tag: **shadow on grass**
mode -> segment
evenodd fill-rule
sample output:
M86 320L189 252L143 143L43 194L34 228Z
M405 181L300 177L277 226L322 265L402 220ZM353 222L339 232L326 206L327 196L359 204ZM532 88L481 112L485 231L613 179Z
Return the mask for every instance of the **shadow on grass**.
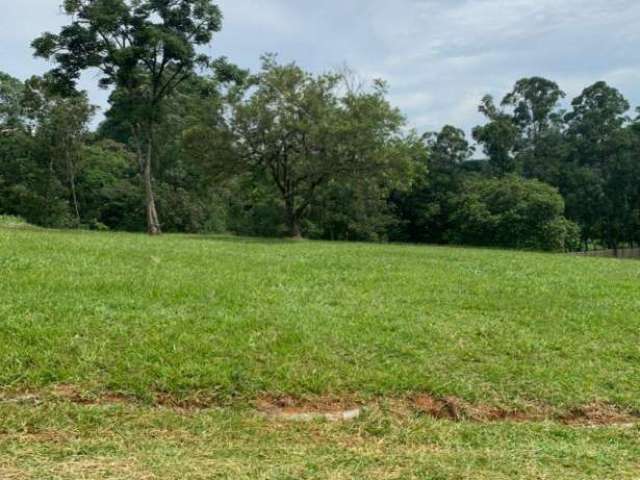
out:
M304 244L312 241L310 240L300 240L285 238L252 237L241 236L237 236L230 234L188 234L183 237L193 240L227 243L239 243L265 245L291 245Z

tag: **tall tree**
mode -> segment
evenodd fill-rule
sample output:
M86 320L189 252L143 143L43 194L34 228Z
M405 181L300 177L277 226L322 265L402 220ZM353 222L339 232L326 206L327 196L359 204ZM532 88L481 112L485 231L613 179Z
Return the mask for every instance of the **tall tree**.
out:
M430 132L424 135L424 139L427 143L430 154L429 161L430 168L436 167L443 170L450 170L471 158L475 150L469 143L463 130L450 125L445 125L440 132Z
M503 107L511 109L513 122L520 131L515 150L516 163L522 169L522 173L525 177L538 179L559 187L562 181L563 164L567 155L566 142L563 133L563 113L558 104L566 95L555 82L541 77L531 77L519 80L510 93L505 96L502 102Z
M629 119L624 115L630 108L629 103L620 92L602 80L588 87L576 98L572 102L572 110L566 114L565 119L568 126L568 135L575 151L574 155L581 165L602 166L616 141L616 137L622 127Z
M513 107L513 121L519 127L526 142L524 146L534 146L540 135L559 117L554 115L559 101L566 96L556 83L541 77L533 77L520 79L515 85L512 91L504 97L501 105Z
M0 77L0 212L22 216L30 222L42 225L60 227L69 225L68 199L65 194L66 190L55 167L56 162L49 154L50 141L41 135L40 121L49 115L36 115L37 106L29 92L28 85L3 73Z
M35 135L49 164L49 169L53 175L61 171L70 193L70 198L74 213L76 226L80 224L81 220L76 181L78 165L88 132L88 125L95 111L95 107L90 104L86 92L72 92L64 96L57 93L46 78L33 77L25 83L23 106L24 113L35 125Z
M22 108L22 97L24 84L17 79L12 77L4 72L0 72L0 134L5 133L9 133L14 129L20 126L24 126L24 120Z
M384 84L378 83L372 92L349 92L341 94L341 76L333 74L313 76L294 64L280 65L271 57L266 57L262 71L254 80L257 86L236 104L234 115L234 129L238 137L239 151L251 169L264 169L271 178L282 199L290 237L301 237L301 224L311 204L316 200L319 189L333 181L344 182L357 178L394 184L408 180L411 161L402 147L401 130L404 124L403 116L386 101Z
M579 220L583 228L583 242L596 238L602 239L609 248L617 248L625 236L626 225L630 222L630 216L637 182L632 181L633 172L637 170L638 156L633 154L634 143L630 130L624 126L630 121L626 114L630 107L629 103L618 90L601 81L586 88L572 103L572 110L566 114L565 119L567 123L567 137L570 147L570 162L568 174L570 179L583 178L581 182L566 192L568 211Z
M485 154L489 157L489 163L493 172L499 175L504 175L509 173L513 173L516 169L516 163L514 157L514 151L517 146L519 131L517 126L511 116L496 106L492 97L488 95L483 98L479 107L479 111L487 117L488 123L484 125L473 128L473 137L478 143L482 144Z
M198 64L205 65L211 61L206 55L197 54L196 46L209 44L214 33L220 30L222 18L219 8L209 0L64 0L64 11L73 18L70 24L62 28L59 34L45 33L33 42L36 55L56 61L57 67L50 72L62 88L70 89L85 69L95 68L101 71L100 85L104 87L115 86L118 93L126 96L130 106L131 124L145 187L148 232L153 235L161 232L154 194L152 169L154 148L157 141L156 128L162 114L164 101L183 82L193 74Z
M402 221L399 238L416 242L445 243L449 232L452 206L459 192L464 174L461 168L462 164L469 160L475 150L466 139L464 131L447 124L440 132L428 132L422 137L427 167L408 193L404 194L394 194L392 200Z

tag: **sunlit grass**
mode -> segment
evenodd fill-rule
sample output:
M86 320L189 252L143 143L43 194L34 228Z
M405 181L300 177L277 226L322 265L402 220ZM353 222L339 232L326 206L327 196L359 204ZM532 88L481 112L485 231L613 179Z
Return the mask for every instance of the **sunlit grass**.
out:
M480 424L437 421L417 415L400 416L375 408L349 424L279 424L257 417L249 405L260 395L327 396L379 402L419 393L458 397L470 403L517 407L532 404L565 410L599 401L629 411L640 411L640 262L461 248L247 240L225 237L167 236L156 238L127 234L0 229L0 383L7 399L14 392L44 392L58 385L71 385L90 396L112 391L139 399L140 403L123 406L74 405L66 403L0 404L0 478L457 478L633 478L640 471L638 427L571 427L549 422ZM160 393L176 399L204 396L223 408L186 413L144 405Z

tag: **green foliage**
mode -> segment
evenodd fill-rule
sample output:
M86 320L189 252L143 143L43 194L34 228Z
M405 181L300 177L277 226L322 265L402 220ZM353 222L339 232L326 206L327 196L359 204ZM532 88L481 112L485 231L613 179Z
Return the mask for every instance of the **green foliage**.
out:
M22 100L24 85L18 80L3 72L0 72L0 124L4 130L13 129L23 124L23 115Z
M172 95L181 83L193 76L197 65L207 66L211 59L197 52L197 47L210 43L213 33L220 30L222 19L220 9L209 0L67 0L64 5L65 11L71 18L71 23L61 29L59 34L46 33L32 42L36 55L53 61L58 65L47 75L62 93L72 90L82 71L93 67L101 72L100 85L104 87L115 86L114 101L127 106L127 120L133 136L139 164L144 180L147 225L149 234L160 234L161 228L156 207L152 169L154 151L157 147L156 128L163 114L166 99ZM236 70L227 66L222 75L227 76ZM224 67L227 63L220 58L213 66Z
M42 152L44 147L23 128L18 128L0 136L0 213L21 216L31 223L44 226L55 227L67 227L73 224L72 216L68 202L65 197L65 189L60 180L51 169L47 158Z
M264 56L262 70L252 75L221 58L210 63L202 76L194 71L203 58L195 52L220 28L221 12L207 0L75 0L64 3L72 21L58 35L46 34L34 42L37 54L55 60L54 71L24 83L0 73L0 211L21 216L36 225L140 230L144 227L145 205L148 232L228 233L265 237L302 236L319 239L473 244L545 250L588 249L595 245L616 249L640 242L640 122L628 118L629 103L618 90L600 81L586 88L566 112L559 105L565 94L555 82L541 77L522 78L497 104L491 96L483 97L479 109L487 119L472 132L487 158L471 158L475 151L461 130L450 125L421 137L407 131L403 115L388 102L386 86L382 80L365 89L346 74L312 75L293 63L282 66L273 55ZM103 84L114 86L106 119L94 135L86 128L94 110L85 95L71 88L82 70L100 66Z
M506 177L499 179L486 179L470 180L465 184L464 191L458 200L455 212L453 216L452 240L458 243L489 246L556 251L566 251L578 243L577 228L563 216L564 210L564 202L557 190L538 181L523 180L517 177Z
M140 231L145 229L142 210L144 193L138 174L137 166L132 154L128 151L124 145L111 141L105 140L83 148L82 161L83 168L78 172L77 183L78 197L81 208L81 223L88 226L105 225L108 229L135 231Z
M618 248L621 242L637 239L637 233L632 226L633 206L640 196L637 179L640 174L640 161L638 137L627 124L629 119L623 115L629 110L629 104L619 92L604 82L598 82L583 91L581 95L572 102L573 109L565 117L568 126L567 137L570 147L564 192L567 197L568 210L583 226L585 243L591 239L600 239L610 248Z
M572 109L567 113L559 109L558 101L565 96L556 83L542 78L534 77L520 80L502 102L502 106L509 110L499 110L488 96L482 101L481 110L489 120L488 124L474 128L474 138L483 145L493 172L500 175L508 171L521 172L525 178L535 178L558 188L565 200L567 217L580 225L583 249L595 242L613 249L636 242L639 234L634 214L640 195L637 180L640 176L640 161L638 136L625 113L629 110L629 103L617 90L600 81L587 88L571 103Z
M140 96L140 108L153 110L156 102L160 101L191 73L196 63L208 61L197 53L195 47L210 43L213 33L221 29L222 16L219 8L207 0L69 0L64 3L65 13L71 17L71 23L61 29L59 34L46 33L32 42L36 55L52 60L58 65L51 73L51 77L60 82L60 87L70 87L79 77L82 71L92 67L101 70L100 86L114 86L137 91Z
M234 105L233 127L238 139L239 155L245 163L247 171L262 170L271 180L279 192L290 237L301 236L301 225L311 207L316 205L320 190L334 182L348 184L355 179L389 189L410 181L412 159L402 142L401 132L404 122L402 115L386 101L384 85L378 85L370 92L340 92L342 77L336 74L327 74L314 77L294 64L279 65L273 57L265 57L262 72L251 80L254 87Z
M516 171L516 164L513 153L517 146L519 132L516 124L511 116L496 107L491 96L484 96L478 110L485 115L489 121L486 125L475 127L473 130L473 138L479 143L483 145L484 151L489 158L490 165L494 173L501 175L512 173Z
M573 110L564 116L569 128L569 134L577 144L581 154L585 156L583 163L597 163L601 150L598 145L604 143L605 148L623 125L627 119L624 115L629 109L630 105L620 92L601 81L585 89L580 96L572 101Z
M360 241L379 241L387 239L389 230L396 222L392 209L388 205L388 192L371 183L362 182L362 185L351 185L340 182L333 182L321 190L316 204L310 209L308 221L304 228L310 238L333 240Z
M447 124L440 132L427 133L424 137L422 161L425 165L418 180L408 193L395 192L392 201L400 220L398 227L393 230L391 236L395 240L434 243L446 243L450 232L451 214L465 175L463 166L474 152L474 147L470 146L463 131Z
M518 127L525 140L530 144L535 142L541 134L551 126L553 122L559 120L556 111L558 104L566 95L555 82L539 77L520 79L515 85L513 91L504 97L502 102L503 106L513 107L513 121ZM520 147L527 148L526 144Z

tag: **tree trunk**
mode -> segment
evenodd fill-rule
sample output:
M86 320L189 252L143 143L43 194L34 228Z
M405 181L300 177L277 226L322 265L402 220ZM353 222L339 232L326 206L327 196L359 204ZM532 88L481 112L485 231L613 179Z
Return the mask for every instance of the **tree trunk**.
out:
M293 199L291 195L287 195L285 198L285 204L287 219L288 233L290 238L297 240L302 239L298 218L296 214L295 204Z
M73 172L70 180L70 184L72 196L72 199L74 207L76 218L76 220L79 227L81 220L80 214L75 183L75 174L74 176Z
M144 171L143 173L145 189L146 200L147 228L148 234L153 236L161 234L161 229L156 208L153 190L153 185L151 168L153 147L152 136L150 135L147 147L147 153L144 159Z
M80 226L81 216L80 218L79 206L76 189L75 172L75 168L70 155L68 149L66 153L67 160L67 164L69 176L70 187L74 209L76 217L77 225Z
M296 240L300 240L302 239L302 235L299 227L298 222L296 219L292 219L289 223L289 234L290 238Z

